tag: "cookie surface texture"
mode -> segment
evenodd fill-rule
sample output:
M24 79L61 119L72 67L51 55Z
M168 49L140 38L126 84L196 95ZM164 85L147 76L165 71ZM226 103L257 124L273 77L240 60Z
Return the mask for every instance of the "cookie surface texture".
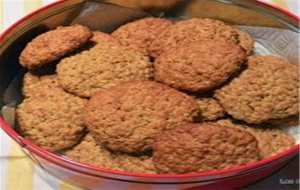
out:
M23 82L22 93L26 98L30 98L47 96L49 90L51 95L55 90L57 92L55 93L60 93L64 94L64 92L60 87L57 81L57 76L55 75L47 75L39 76L28 72L24 75Z
M169 131L162 133L157 139L153 145L153 161L156 168L159 173L168 174L174 174L195 173L206 172L225 169L240 166L260 160L259 151L256 139L249 133L236 129L223 127L216 124L201 123L203 124L186 124Z
M207 97L205 98L196 98L197 102L197 103L199 107L201 118L204 121L213 121L220 118L224 117L225 113L223 108L222 107L218 102L218 101L213 98L209 98Z
M21 53L19 60L21 65L26 68L31 69L35 69L43 66L57 60L61 58L87 43L92 36L92 32L86 27L79 25L74 25L70 26L60 27L42 34L37 37L30 42Z
M298 71L299 67L297 65L291 64L279 57L271 56L253 56L248 58L248 68L242 72L239 76L231 81L231 82L215 92L214 97L219 100L224 109L232 116L236 119L256 124L270 120L287 118L299 114L299 75Z
M121 43L123 45L131 48L145 55L145 56L149 56L149 47L151 44L157 37L160 34L167 28L172 25L172 22L166 19L150 17L149 18L145 18L134 21L126 24L122 26L112 33L112 36L116 37Z
M191 97L162 84L149 81L132 81L125 82L111 89L101 91L92 97L86 108L86 112L85 119L87 126L96 139L100 141L105 146L114 151L130 153L136 153L146 151L151 149L151 145L155 136L159 133L173 127L177 124L187 122L192 122L198 113L196 101Z
M25 98L22 103L18 107L16 113L19 127L22 135L42 147L51 151L56 151L70 147L78 143L83 134L84 130L83 109L87 102L86 100L65 92L57 85L55 74L54 76L45 76L39 79L34 76L29 76L32 74L27 74L27 78L38 80L25 88ZM27 90L31 88L35 90L29 91Z
M239 70L241 65L247 56L244 51L240 46L232 42L221 39L217 40L200 41L196 43L183 45L165 52L156 59L154 64L155 70L155 80L156 80L171 86L177 89L198 92L204 92L213 88L225 82L231 75Z
M277 129L269 129L255 128L244 125L239 124L235 124L235 123L229 120L220 120L216 122L216 123L222 126L236 128L241 130L246 131L253 135L257 139L260 151L261 156L262 158L266 158L275 155L284 151L288 149L293 146L295 142L294 138L290 135L281 130Z
M57 69L59 84L67 91L81 97L91 97L95 92L112 87L123 81L140 80L147 80L152 78L153 74L153 68L148 58L129 49L116 44L107 34L99 34L93 39L97 44L90 49L69 57L65 58L57 65Z
M149 48L150 55L153 57L157 57L162 54L162 53L181 45L181 44L192 43L197 41L208 40L213 40L221 38L227 41L231 41L237 44L241 44L241 46L245 47L244 51L251 52L251 43L249 40L249 35L245 37L246 33L242 33L243 36L238 35L240 30L228 25L221 21L212 19L204 18L191 18L193 19L183 20L178 22L169 27L156 38L153 42ZM247 43L244 39L248 40Z

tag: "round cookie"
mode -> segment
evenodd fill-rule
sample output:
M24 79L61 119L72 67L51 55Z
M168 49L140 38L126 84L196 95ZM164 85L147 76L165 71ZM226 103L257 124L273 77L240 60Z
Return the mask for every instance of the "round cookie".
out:
M257 139L261 157L266 158L275 155L284 151L288 149L294 145L295 143L295 139L290 135L281 130L275 129L266 129L254 128L244 125L236 124L234 123L230 120L220 120L215 123L217 124L226 127L231 127L239 129L247 132L253 135Z
M182 45L178 47L165 52L156 59L154 64L155 72L154 71L155 80L166 84L178 89L196 92L205 92L225 82L231 75L239 70L241 65L246 57L244 50L234 42L221 39L215 39L217 40L200 41L196 43Z
M19 60L22 66L28 69L35 69L42 66L50 63L61 58L80 47L90 40L88 39L92 38L92 32L86 27L79 25L71 25L73 26L58 27L57 29L49 31L40 35L27 44L25 48L21 53Z
M57 66L57 72L60 85L67 91L81 97L90 97L97 91L110 88L123 81L138 80L145 80L153 78L153 69L149 59L131 50L113 42L108 42L112 39L105 34L97 35L97 38L93 40L98 43L90 49L69 57L63 59Z
M65 92L58 86L50 86L55 83L55 76L50 76L48 77L43 77L37 82L32 84L32 86L29 86L25 89L33 89L33 91L29 91L25 90L26 92L25 96L27 96L18 107L16 112L19 128L22 135L42 147L51 151L56 151L70 147L78 143L85 129L82 112L87 100L79 98Z
M218 119L224 117L225 113L223 108L222 107L218 102L218 101L213 98L196 98L197 103L200 111L201 119L204 121L213 121Z
M273 56L253 56L248 58L248 68L244 71L238 77L234 79L227 85L215 91L214 97L219 100L226 112L236 119L256 124L275 119L282 119L299 114L299 75L298 71L299 67L297 65L291 64L279 57Z
M114 157L111 152L110 152L98 144L90 134L87 134L80 143L76 146L70 149L65 151L64 154L70 159L80 163L87 164L91 165L108 169L116 170L120 169L118 165L114 160Z
M86 112L85 119L87 126L95 138L105 146L114 151L118 151L128 153L140 153L151 149L151 145L156 135L165 130L173 128L176 124L188 122L192 122L198 113L198 109L196 101L191 97L162 84L149 81L132 81L122 83L115 87L108 90L104 90L100 91L90 99L85 111Z
M147 17L149 18L145 18L134 21L126 24L122 26L112 33L112 36L116 37L120 41L122 45L129 47L136 51L141 53L146 56L149 56L149 52L148 49L150 45L157 37L160 34L168 27L172 25L172 22L166 19L151 17Z
M210 40L214 40L220 38L233 42L237 44L246 44L242 46L246 52L251 52L253 48L248 41L246 42L243 41L244 39L249 40L249 34L245 39L246 32L240 32L244 35L240 37L238 31L240 30L228 25L221 21L212 19L204 18L191 18L193 19L183 20L178 22L169 27L162 33L152 43L149 48L150 55L153 57L157 57L162 54L162 53L181 45L182 44L193 43L197 41Z
M153 163L159 173L166 174L177 174L194 173L207 172L235 167L254 162L260 159L258 146L255 137L248 133L237 129L223 127L217 124L205 123L200 124L184 124L172 130L167 131L158 136L156 140L153 144Z

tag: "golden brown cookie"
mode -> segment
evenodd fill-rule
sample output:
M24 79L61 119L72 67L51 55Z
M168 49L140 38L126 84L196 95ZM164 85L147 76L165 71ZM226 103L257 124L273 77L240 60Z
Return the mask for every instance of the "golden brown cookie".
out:
M204 121L213 121L218 119L224 117L225 113L224 109L222 107L219 103L218 101L213 98L207 98L201 97L203 98L196 98L197 103L200 111L201 119Z
M245 39L249 40L249 34L246 39L243 32L240 38L238 31L240 30L228 25L221 21L212 19L204 18L191 18L193 19L184 20L180 21L169 27L155 39L149 48L150 55L153 57L157 57L168 50L172 49L183 44L189 43L193 43L197 41L208 40L213 40L221 38L241 45L245 50L247 52L251 52L253 48L248 41L246 42L242 41Z
M150 149L155 136L161 132L168 129L173 128L176 124L189 122L193 122L195 116L197 116L198 109L196 101L191 97L162 84L149 81L131 81L122 83L115 87L107 90L103 90L99 92L90 99L85 111L85 120L87 125L93 136L105 146L114 151L119 151L129 153L136 153L146 151Z
M236 124L230 120L220 120L216 122L217 124L226 127L231 127L246 131L253 135L257 139L261 157L266 158L275 155L284 151L288 149L294 145L295 143L295 139L290 135L281 130L275 129L267 129L255 128L244 125L238 124Z
M42 147L51 151L56 151L70 147L78 143L84 132L83 109L87 101L68 93L64 92L57 84L55 75L51 76L46 76L39 78L28 73L25 81L29 82L29 78L31 80L30 85L24 86L23 90L26 96L22 103L18 107L16 112L19 128L22 135Z
M27 45L23 51L22 51L19 59L22 66L29 69L35 69L42 66L50 63L61 58L80 47L84 45L92 36L92 32L86 27L79 25L71 25L73 26L58 27L57 29L49 31L40 35L34 39L29 43Z
M152 65L147 57L141 55L127 48L125 48L116 43L106 34L99 33L93 40L98 43L90 49L69 57L63 59L57 66L58 82L66 91L82 97L90 97L97 91L110 88L121 82L135 80L144 80L151 79L153 75L153 70Z
M184 124L174 129L165 132L158 136L153 145L153 162L158 172L164 174L177 174L194 173L207 172L235 167L258 161L260 158L257 140L249 133L236 129L224 127L216 124L206 123L200 124Z
M236 119L245 121L249 123L261 123L269 120L278 119L282 119L299 114L299 75L298 71L299 67L297 65L291 64L279 57L273 56L253 56L248 58L248 68L240 74L240 76L236 78L227 85L215 91L214 97L219 100L219 101L225 110Z
M217 39L215 40L201 41L189 44L182 45L163 53L156 59L154 64L155 72L154 71L155 80L166 84L178 89L196 92L204 92L218 86L227 80L231 75L239 70L241 65L246 58L246 55L244 51L240 46L233 42L222 39Z
M121 43L123 45L132 48L132 49L141 53L146 56L149 56L149 52L148 49L150 45L157 37L160 34L168 27L172 25L172 22L166 19L151 17L147 17L149 18L145 18L134 21L126 24L122 26L112 33L112 36L116 37Z

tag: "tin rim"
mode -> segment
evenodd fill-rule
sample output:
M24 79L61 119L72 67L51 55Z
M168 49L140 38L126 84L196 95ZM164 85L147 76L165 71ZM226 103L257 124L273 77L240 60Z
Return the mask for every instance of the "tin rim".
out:
M0 124L2 129L15 141L22 147L27 149L38 156L44 159L61 167L81 173L89 175L96 175L89 173L85 172L66 166L67 164L78 167L82 168L115 175L134 177L147 178L173 179L176 178L180 179L185 178L205 177L214 176L219 176L230 173L235 174L240 172L244 172L253 169L257 169L265 165L279 160L285 158L290 155L295 155L300 149L299 144L295 145L287 150L278 154L263 160L245 165L228 169L221 170L210 172L199 173L191 174L145 174L126 172L116 171L97 167L89 165L76 162L55 154L45 149L40 147L28 140L22 137L11 127L7 124L0 115ZM66 1L67 0L58 0L54 2L40 8L23 17L16 22L4 31L0 36L0 44L6 35L7 35L15 28L23 22L36 14ZM296 20L300 23L300 17L276 5L266 2L262 0L253 0L259 4L263 4L275 10L283 13ZM63 165L48 158L49 157L58 160L65 163L66 165Z

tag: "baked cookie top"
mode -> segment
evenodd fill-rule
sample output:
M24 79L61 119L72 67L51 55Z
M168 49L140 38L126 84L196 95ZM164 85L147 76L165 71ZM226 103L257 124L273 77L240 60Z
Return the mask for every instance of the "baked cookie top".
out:
M213 121L218 119L224 117L225 113L224 109L222 107L217 100L213 99L215 98L204 97L198 98L197 96L196 100L200 111L201 119L204 121Z
M153 78L153 68L148 58L127 48L123 47L118 44L114 43L112 39L106 34L97 34L94 40L97 44L91 48L85 51L83 51L70 57L64 58L57 66L58 82L65 90L81 97L90 97L97 91L110 88L123 81L140 80L145 80Z
M224 127L216 124L206 123L202 123L200 124L184 124L174 129L165 132L158 136L153 145L153 162L158 172L164 174L174 174L195 173L206 172L225 169L239 166L254 162L260 159L259 151L256 139L250 133L236 129Z
M155 73L154 71L155 80L166 84L178 89L196 92L205 92L225 82L231 75L239 70L241 65L246 58L246 55L244 51L240 46L233 42L222 39L217 39L215 40L211 40L201 41L189 44L182 45L161 54L155 61L154 65Z
M236 119L245 121L249 123L261 123L269 120L286 118L290 116L299 115L299 75L298 71L299 69L298 65L291 64L279 57L269 55L271 56L253 56L248 58L248 68L244 71L236 78L232 80L229 84L215 91L214 97L219 100L219 101L228 114L232 115Z
M196 101L191 97L162 84L149 81L132 81L122 83L115 87L108 90L103 90L94 95L90 100L86 108L85 119L87 126L95 138L101 142L106 147L114 151L130 153L137 153L146 151L151 149L151 145L156 135L163 131L174 127L174 125L187 122L192 122L197 115L198 109Z
M64 95L65 93L61 87L59 85L57 81L57 77L55 74L51 75L45 75L39 76L28 72L24 75L23 82L22 92L26 99L27 98L32 98L36 97L36 98L48 96L50 94L48 93L53 94L53 92L59 93Z
M85 129L83 115L83 109L87 102L88 101L63 91L59 86L54 85L56 80L55 75L53 76L43 77L39 79L35 77L38 81L29 86L25 87L25 96L27 96L18 107L16 112L19 128L22 135L42 147L51 151L56 151L70 147L78 143ZM29 78L30 74L27 75Z
M295 142L294 138L290 135L281 130L277 129L266 129L256 128L250 127L246 125L237 124L233 122L230 120L220 120L215 123L217 124L226 127L230 127L239 129L248 132L253 135L257 139L261 157L266 158L275 155L284 151L288 149L293 146Z
M233 27L228 25L221 21L212 19L204 18L191 18L193 19L183 20L178 22L170 26L155 39L149 48L150 55L153 57L157 57L162 54L162 53L181 45L181 44L192 43L197 41L208 40L213 40L221 38L226 40L231 41L242 46L246 52L251 52L253 48L253 41L250 36L245 32Z
M86 27L79 25L73 25L69 26L59 27L55 29L42 34L32 40L25 48L21 53L19 60L22 66L28 69L35 69L59 59L70 53L78 48L82 46L92 38L92 32Z
M166 19L151 17L147 17L149 18L145 18L134 21L121 26L116 30L112 33L112 36L116 37L121 43L123 45L131 48L141 53L146 56L149 56L149 52L148 49L150 45L157 37L160 34L167 28L172 25L172 22Z

